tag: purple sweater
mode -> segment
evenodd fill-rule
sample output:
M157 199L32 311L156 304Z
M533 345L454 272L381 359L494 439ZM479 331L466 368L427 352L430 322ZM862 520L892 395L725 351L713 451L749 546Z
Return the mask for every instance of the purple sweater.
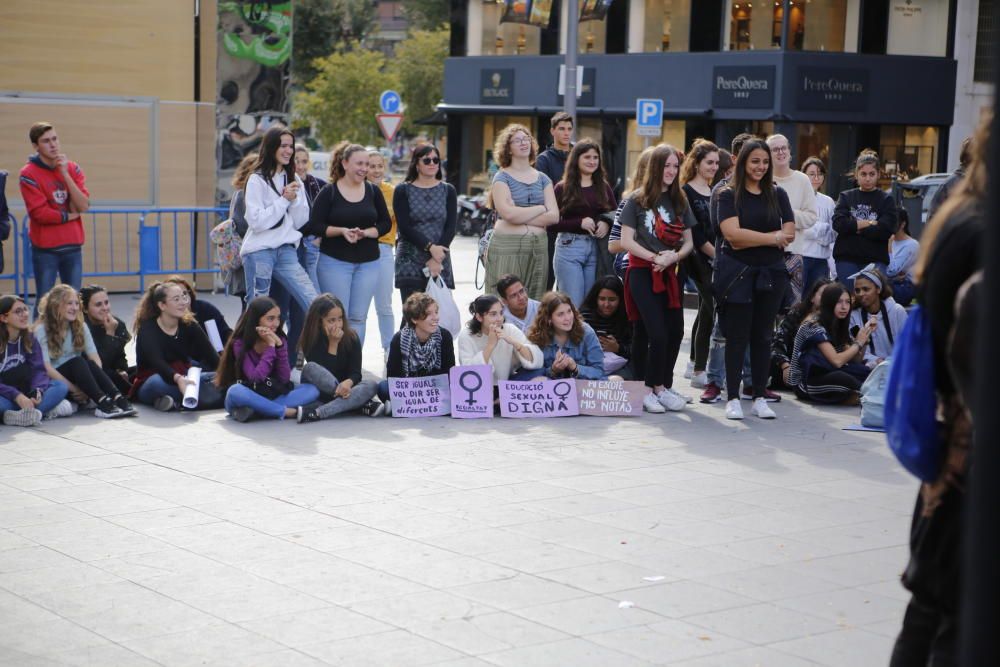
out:
M30 388L45 390L50 384L44 365L41 346L33 334L25 333L17 341L7 342L5 353L0 359L0 395L13 402L21 392L18 388L3 383L2 377L23 364L29 365L31 369L30 379ZM30 336L32 342L30 354L24 349L23 340L24 336Z
M269 347L260 355L252 348L248 350L243 360L239 375L240 379L251 382L259 382L268 377L283 383L290 380L291 371L286 343L278 347ZM238 359L243 351L243 340L234 339L232 349L234 358Z

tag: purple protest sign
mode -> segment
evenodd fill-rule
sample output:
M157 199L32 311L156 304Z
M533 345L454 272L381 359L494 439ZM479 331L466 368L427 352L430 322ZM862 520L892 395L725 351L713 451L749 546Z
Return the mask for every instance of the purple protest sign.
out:
M634 381L576 380L579 409L581 415L602 416L642 416L642 401L646 390L643 382Z
M576 386L575 380L568 379L523 382L499 381L499 391L502 417L517 418L540 418L574 416L579 414Z
M389 378L388 383L393 416L407 418L440 416L449 414L450 408L450 395L448 375L442 374L432 376L413 378Z
M456 418L466 419L485 418L492 418L494 414L493 399L493 374L491 365L454 366L449 373L451 388L451 417Z

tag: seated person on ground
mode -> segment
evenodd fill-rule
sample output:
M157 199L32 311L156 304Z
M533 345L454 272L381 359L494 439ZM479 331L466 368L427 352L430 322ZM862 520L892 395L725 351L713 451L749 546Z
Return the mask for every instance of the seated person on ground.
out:
M795 337L803 321L818 311L823 289L835 281L828 279L821 279L814 282L812 286L805 294L803 300L793 306L779 323L776 331L772 340L771 355L771 387L775 389L782 388L790 388L788 378Z
M898 212L898 226L896 232L889 242L890 250L890 262L887 268L887 275L892 287L894 300L904 307L909 306L915 294L915 278L914 269L918 258L920 245L918 241L909 235L909 217L906 209L900 208Z
M41 346L30 330L30 309L18 295L0 296L0 401L0 413L4 425L13 426L36 426L45 418L68 416L73 413L72 406L65 399L68 389L65 383L50 379L46 371Z
M524 333L532 322L538 310L539 302L529 298L527 290L520 278L511 274L506 274L499 279L495 288L503 306L503 313L505 321L514 325Z
M585 298L580 310L581 317L597 334L604 356L603 367L606 374L616 373L626 379L632 379L636 377L635 369L629 365L631 361L632 326L627 317L624 296L624 287L620 279L615 276L610 275L598 278Z
M101 364L120 392L127 395L131 390L131 377L134 373L134 368L130 371L126 357L125 348L131 338L125 322L113 315L111 309L110 298L105 288L97 285L90 285L81 289L80 294L85 316L85 320L101 360Z
M864 361L872 369L880 362L892 356L895 341L901 332L908 316L907 311L892 298L893 292L884 274L871 264L850 277L854 282L854 307L851 312L849 329L854 336L869 321L873 321L877 324L865 348Z
M454 342L450 333L439 326L439 306L433 298L423 292L415 292L408 297L403 308L403 326L394 336L391 343L387 363L387 378L410 378L447 374L455 364ZM389 395L388 380L379 382L379 397L384 402L388 402ZM392 414L390 406L386 414Z
M209 330L209 322L214 322L217 329L223 346L230 340L233 332L220 311L212 303L198 299L193 285L180 276L174 275L167 279L167 282L171 282L182 286L186 292L190 300L189 308L194 315L201 328L208 334Z
M595 332L582 318L568 296L560 292L548 292L543 297L537 314L527 333L527 339L542 349L544 364L541 371L523 371L517 374L517 379L551 378L575 378L599 380L608 379L603 367L604 355Z
M458 339L459 361L461 365L476 365L489 364L493 370L493 382L507 380L520 369L542 369L543 357L541 350L527 339L522 331L513 324L504 322L502 305L498 297L491 295L483 295L476 298L470 305L471 318L459 334Z

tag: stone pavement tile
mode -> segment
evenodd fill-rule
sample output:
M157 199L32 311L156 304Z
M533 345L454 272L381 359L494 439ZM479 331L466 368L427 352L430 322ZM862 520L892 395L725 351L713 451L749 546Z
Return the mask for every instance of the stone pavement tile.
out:
M916 490L911 478L898 471L894 471L888 474L868 476L864 478L852 477L824 482L819 482L808 485L808 492L842 500L862 500L868 497L880 495L903 489Z
M546 484L550 486L562 487L572 492L582 493L601 492L643 485L642 481L633 478L628 475L631 471L624 470L612 473L597 473L566 478L548 480ZM656 483L669 481L657 475Z
M69 471L54 463L31 460L24 462L7 463L0 465L0 479L5 485L15 488L29 490L33 485L29 478L59 477L73 475ZM50 488L47 479L37 480L42 485L36 488Z
M696 498L697 494L675 487L675 482L671 481L666 483L641 485L603 491L598 494L602 497L619 500L632 506L645 507L671 502Z
M69 503L68 505L91 516L103 518L125 514L152 511L177 507L176 503L164 500L145 494L126 490L123 494L104 498L92 499Z
M804 637L773 644L771 648L811 660L821 665L832 667L841 667L845 665L872 666L888 665L894 643L885 638L859 629L844 629L839 631Z
M384 494L394 498L418 498L430 494L438 494L453 491L454 487L439 482L421 478L415 474L409 475L397 475L387 476L383 479L362 484L359 488L368 491Z
M193 630L210 625L219 619L201 612L192 606L163 597L145 595L140 598L110 601L98 611L89 614L73 615L72 620L78 624L116 643L171 633Z
M101 517L109 522L137 532L156 537L159 532L174 528L212 523L218 523L218 518L186 507L175 506L166 508L137 511Z
M481 559L523 572L531 574L547 571L607 561L607 557L554 544L541 544L508 550L479 555Z
M401 500L382 499L351 504L337 508L329 512L333 516L340 519L358 524L371 526L376 522L387 520L406 519L431 514L431 510L425 509Z
M609 593L608 597L631 601L638 608L654 612L668 618L680 618L756 604L754 599L707 585L690 581L677 581L664 583L648 584L641 588L635 588Z
M299 612L306 613L312 610L329 606L328 602L282 585L264 581L245 587L207 592L194 590L180 598L190 606L227 621L238 622L274 615Z
M902 586L901 582L897 579L858 586L857 589L864 592L871 593L900 602L906 603L910 600L911 594Z
M480 493L493 499L493 504L498 500L505 503L514 503L577 495L576 491L559 485L533 481L488 487L481 489Z
M143 582L152 578L168 576L196 576L202 573L213 573L225 568L225 565L216 561L185 550L168 546L161 551L139 554L130 554L125 556L94 561L90 565L130 581Z
M769 647L752 647L679 662L671 663L671 667L816 667L819 663L778 651Z
M442 474L434 472L432 468L427 471L434 474L434 479L439 482L460 489L471 490L525 481L520 477L506 472L494 470L485 470L469 466L461 465L456 471L448 470ZM448 464L448 466L439 466L444 468L456 466L458 464Z
M603 594L655 585L654 583L644 581L643 577L664 576L660 581L673 580L672 576L658 570L653 570L648 567L624 562L602 562L589 565L541 572L537 576L592 593Z
M825 529L790 533L789 538L822 546L830 555L834 555L909 544L909 526L896 517L872 521L860 521L856 523L830 527Z
M0 646L6 649L23 652L35 656L51 657L56 654L69 651L77 651L90 647L104 647L112 645L109 640L69 620L55 617L45 621L4 623L0 629Z
M514 610L512 613L562 631L574 636L583 636L628 627L660 622L665 617L637 608L619 608L620 600L609 596L598 596L594 595L586 598L555 602Z
M456 510L452 513L458 517L488 527L507 527L512 529L521 525L550 520L561 516L557 513L534 506L530 508L518 503L467 509Z
M79 561L47 547L43 546L27 546L8 549L0 551L0 573L18 572L64 566L68 567L76 565Z
M91 518L86 514L70 507L63 505L54 504L49 501L36 497L40 504L32 503L26 506L0 510L0 528L10 529L28 526L85 520ZM1 508L7 505L0 505Z
M576 667L607 667L611 665L618 667L649 667L651 663L631 655L602 646L580 638L573 638L550 643L518 648L479 656L490 663L506 667L551 667L555 665L564 665Z
M471 584L449 588L447 592L502 610L513 610L558 601L587 597L589 593L580 588L565 585L548 580L544 577L520 573L514 576L497 580Z
M24 492L17 490L3 484L0 488L0 509L0 517L3 512L46 506L55 507L57 504L42 498L32 493Z
M427 590L421 592L376 599L353 603L348 606L351 611L403 629L411 629L418 624L436 621L457 619L492 613L497 610L494 606L477 602L466 596L461 596L451 591Z
M696 578L696 582L748 597L761 602L766 602L827 592L839 589L838 585L828 581L796 572L782 565L774 566L757 566L750 569Z
M752 562L764 565L778 565L791 562L801 562L836 554L835 550L823 545L795 539L785 535L775 535L746 540L733 541L704 547L710 552L733 556Z
M898 600L854 589L839 590L784 599L776 602L777 606L833 620L843 627L861 627L873 623L896 618L902 606Z
M416 634L471 655L479 655L519 647L551 642L569 638L566 634L512 614L504 612L496 612L448 619L438 619L418 622L409 629Z
M265 616L237 623L242 627L287 646L295 647L313 643L343 639L393 630L392 626L356 612L340 607L329 606L302 613L290 613L278 615Z
M404 578L344 561L346 567L331 573L316 574L305 572L298 578L288 582L288 586L336 605L347 605L361 601L379 599L429 590L426 586Z
M520 506L529 510L537 509L543 512L550 512L558 515L574 517L582 517L588 515L615 511L633 508L635 504L596 494L576 494L522 502Z
M66 469L84 474L88 474L107 469L135 465L137 460L132 457L119 454L109 454L101 450L98 454L59 460L59 465Z
M447 660L463 657L462 653L404 630L394 630L388 632L306 645L298 648L303 652L331 664L355 667L384 667L388 665L411 665L415 667L437 663Z
M11 549L28 548L37 546L35 543L28 539L4 529L0 529L0 551Z
M18 528L13 530L19 534L72 558L86 562L117 557L130 554L145 553L162 550L170 546L159 540L101 520L88 517L88 522L81 521L77 526L69 522Z
M124 647L162 664L181 667L191 667L219 660L229 660L231 664L240 664L242 657L282 650L287 647L232 624L219 621L214 624L188 631L127 641L122 643Z
M464 556L455 556L448 559L432 561L421 565L415 564L398 565L391 568L390 572L410 580L435 588L440 588L508 578L517 574L513 569L477 558Z
M63 562L58 565L36 569L22 570L0 574L0 587L23 597L30 598L34 595L52 590L60 590L68 588L120 582L121 578L91 565L73 561L75 562Z
M628 562L646 567L662 574L669 574L671 578L680 580L690 579L748 569L755 564L743 559L694 548L685 548L672 550L664 553L642 557L626 558Z
M833 556L800 563L792 563L787 566L794 571L849 587L886 581L899 581L899 577L905 568L909 558L908 547L898 546Z
M491 667L494 663L487 662L479 658L473 657L468 657L455 660L449 660L442 662L434 663L434 667Z
M505 528L481 528L481 529L449 534L436 535L428 539L436 546L446 550L465 555L475 555L512 549L527 546L540 544L540 541L525 537Z
M628 527L604 523L588 519L573 517L561 517L508 526L507 530L543 541L558 542L571 536L581 535L585 536L606 535L613 535Z
M686 621L747 642L762 645L837 630L836 622L796 611L792 611L770 603L763 603L687 617Z
M587 636L587 640L643 659L651 663L671 665L678 661L689 658L724 652L745 647L747 643L676 620L662 622L649 625L624 628Z
M684 546L695 547L704 547L722 544L732 541L748 540L762 537L766 534L741 526L735 518L730 526L721 522L703 520L689 521L678 523L662 524L639 532L661 538Z
M321 552L338 552L342 550L354 549L363 546L372 546L390 543L401 543L400 540L405 539L371 527L348 523L347 525L334 528L320 530L300 531L283 535L280 537L291 543L304 546Z
M418 540L441 534L448 534L478 528L476 524L466 519L445 514L432 513L406 518L386 518L366 521L367 525L392 534L411 539Z
M293 649L286 649L281 651L269 652L247 656L241 656L239 660L239 667L326 667L329 663L324 662ZM209 662L199 663L205 667L233 667L233 661L228 658L221 659Z
M388 542L343 549L337 551L336 558L344 559L373 568L390 571L397 567L418 566L453 558L457 555L450 551L418 541L399 537L395 537Z
M52 654L52 659L62 666L67 667L125 667L156 667L161 664L153 661L119 645L113 644L88 647Z
M898 612L893 618L877 622L864 624L860 629L864 630L871 633L885 637L893 644L894 644L901 631L901 621L898 617ZM904 609L901 605L898 611Z
M610 560L622 560L628 558L639 558L685 548L682 544L646 534L623 530L616 533L609 534L587 535L578 534L565 537L560 540L558 544L605 557Z
M8 623L13 622L24 624L33 623L41 623L56 620L60 617L48 609L32 600L24 599L10 592L0 589L0 617Z

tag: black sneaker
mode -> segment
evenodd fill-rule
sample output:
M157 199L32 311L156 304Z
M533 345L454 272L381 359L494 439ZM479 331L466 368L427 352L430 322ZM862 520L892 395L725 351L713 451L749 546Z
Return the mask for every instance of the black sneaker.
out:
M316 405L311 404L304 406L299 406L297 409L296 421L301 424L314 422L322 420L318 413Z
M375 399L370 399L365 405L361 407L360 411L362 415L370 417L377 417L382 416L385 412L386 408L385 404Z
M106 419L111 419L125 416L125 414L120 408L116 406L114 400L109 396L105 396L97 402L97 406L94 411L94 415L99 418Z
M114 400L115 406L121 410L124 416L133 416L137 415L137 411L124 395L118 395Z
M234 409L231 413L232 418L239 422L244 423L249 421L253 415L253 409L247 406L241 406Z

